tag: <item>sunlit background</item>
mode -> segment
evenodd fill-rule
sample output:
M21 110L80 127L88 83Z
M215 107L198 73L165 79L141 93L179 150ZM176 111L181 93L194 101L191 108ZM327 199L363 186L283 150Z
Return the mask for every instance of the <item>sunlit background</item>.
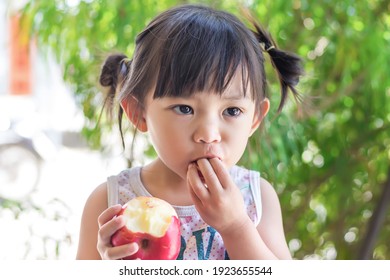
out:
M63 80L61 70L51 54L40 52L35 41L24 41L14 13L16 7L4 1L0 1L0 163L0 260L17 259L75 259L80 219L84 203L90 192L108 176L126 166L119 154L110 158L88 148L80 132L84 121L82 110L76 104L72 92Z
M321 0L317 1L297 0L218 0L212 1L146 0L142 1L114 0L52 0L18 1L0 0L0 259L74 259L76 252L80 218L86 198L96 186L129 165L140 164L156 154L140 135L135 160L127 160L123 153L117 129L101 111L103 96L97 82L100 67L107 54L119 51L131 56L135 37L153 16L171 6L184 3L206 3L240 15L238 4L246 5L272 34L280 47L297 53L303 58L306 74L299 86L304 101L299 106L292 99L280 115L275 114L279 98L279 86L272 68L267 64L271 110L262 130L251 138L248 148L240 163L257 170L274 185L280 197L287 240L292 256L297 259L390 259L390 67L390 4L388 0ZM128 145L132 140L129 128Z

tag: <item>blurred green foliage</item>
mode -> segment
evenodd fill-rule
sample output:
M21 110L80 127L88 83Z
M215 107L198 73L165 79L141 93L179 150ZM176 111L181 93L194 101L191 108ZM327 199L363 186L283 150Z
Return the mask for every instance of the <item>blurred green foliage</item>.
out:
M101 64L109 53L122 52L131 57L136 35L154 15L173 5L191 2L207 3L239 15L239 3L250 8L264 26L270 31L280 48L296 52L303 58L306 74L300 85L300 91L305 99L300 105L291 101L281 114L276 114L279 88L271 67L266 68L270 82L269 88L273 109L262 130L252 138L242 161L248 167L261 170L263 176L273 183L280 196L287 238L294 258L345 259L356 259L367 231L369 221L381 195L389 167L390 155L390 2L382 0L325 0L313 1L303 0L201 1L147 0L141 1L111 0L57 1L31 0L24 10L24 25L34 33L41 51L53 52L63 68L64 77L74 91L76 99L84 111L86 121L83 132L93 148L104 148L104 137L110 137L113 127L104 114L98 126L103 97L97 83ZM376 241L372 259L390 259L390 216L388 211Z

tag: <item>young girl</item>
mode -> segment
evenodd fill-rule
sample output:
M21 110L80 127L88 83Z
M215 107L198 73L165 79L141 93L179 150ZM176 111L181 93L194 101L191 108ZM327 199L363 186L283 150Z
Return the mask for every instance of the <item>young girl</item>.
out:
M256 172L236 166L245 149L248 139L259 126L269 110L270 103L266 96L266 82L263 53L268 53L280 79L282 96L279 111L283 106L289 89L296 95L295 87L302 72L299 58L278 49L270 36L252 20L253 30L249 29L233 15L202 6L187 5L173 8L157 16L136 39L136 48L132 60L122 55L111 55L103 66L100 81L103 86L109 86L113 102L115 93L119 94L120 111L119 121L123 113L140 132L148 132L158 157L146 166L127 169L98 186L88 199L83 213L77 259L120 259L133 254L139 249L136 243L113 247L110 241L112 235L125 224L123 218L117 215L124 203L136 196L154 196L165 200L174 206L181 223L181 249L178 259L291 259L285 238L279 201L274 188Z

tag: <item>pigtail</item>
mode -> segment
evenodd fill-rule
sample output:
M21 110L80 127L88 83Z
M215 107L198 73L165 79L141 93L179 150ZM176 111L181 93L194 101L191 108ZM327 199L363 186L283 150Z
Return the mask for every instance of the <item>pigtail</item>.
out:
M112 114L114 107L116 96L120 90L124 81L128 75L131 64L131 60L126 57L128 56L121 54L114 54L107 57L102 67L99 79L99 83L104 87L108 88L105 99L104 100L102 113L105 108L110 119L112 119ZM118 114L118 123L123 147L125 146L124 142L122 125L123 111L122 107L119 105ZM98 122L99 124L101 115L100 116Z
M102 67L99 79L99 83L104 87L108 87L106 94L103 106L106 110L109 116L112 117L112 113L114 105L115 98L123 83L128 74L131 61L127 59L127 56L120 54L114 54L107 57Z
M274 68L277 72L281 87L281 100L279 104L278 111L279 113L281 111L286 101L289 89L293 94L294 98L299 101L301 100L300 95L297 90L296 87L299 82L299 78L303 75L303 68L301 62L301 58L295 54L283 51L277 48L276 44L269 33L259 26L260 25L253 20L251 21L255 28L253 32L261 46L264 52L267 52L270 56L272 64Z

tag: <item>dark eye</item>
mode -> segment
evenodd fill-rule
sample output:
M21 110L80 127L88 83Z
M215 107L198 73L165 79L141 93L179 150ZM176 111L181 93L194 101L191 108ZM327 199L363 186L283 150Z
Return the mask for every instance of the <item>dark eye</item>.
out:
M235 107L229 107L231 108L227 108L223 113L223 114L228 116L235 117L239 116L242 112L239 108Z
M183 115L188 115L193 113L193 109L189 106L185 105L176 105L178 106L174 106L173 109L176 113Z

